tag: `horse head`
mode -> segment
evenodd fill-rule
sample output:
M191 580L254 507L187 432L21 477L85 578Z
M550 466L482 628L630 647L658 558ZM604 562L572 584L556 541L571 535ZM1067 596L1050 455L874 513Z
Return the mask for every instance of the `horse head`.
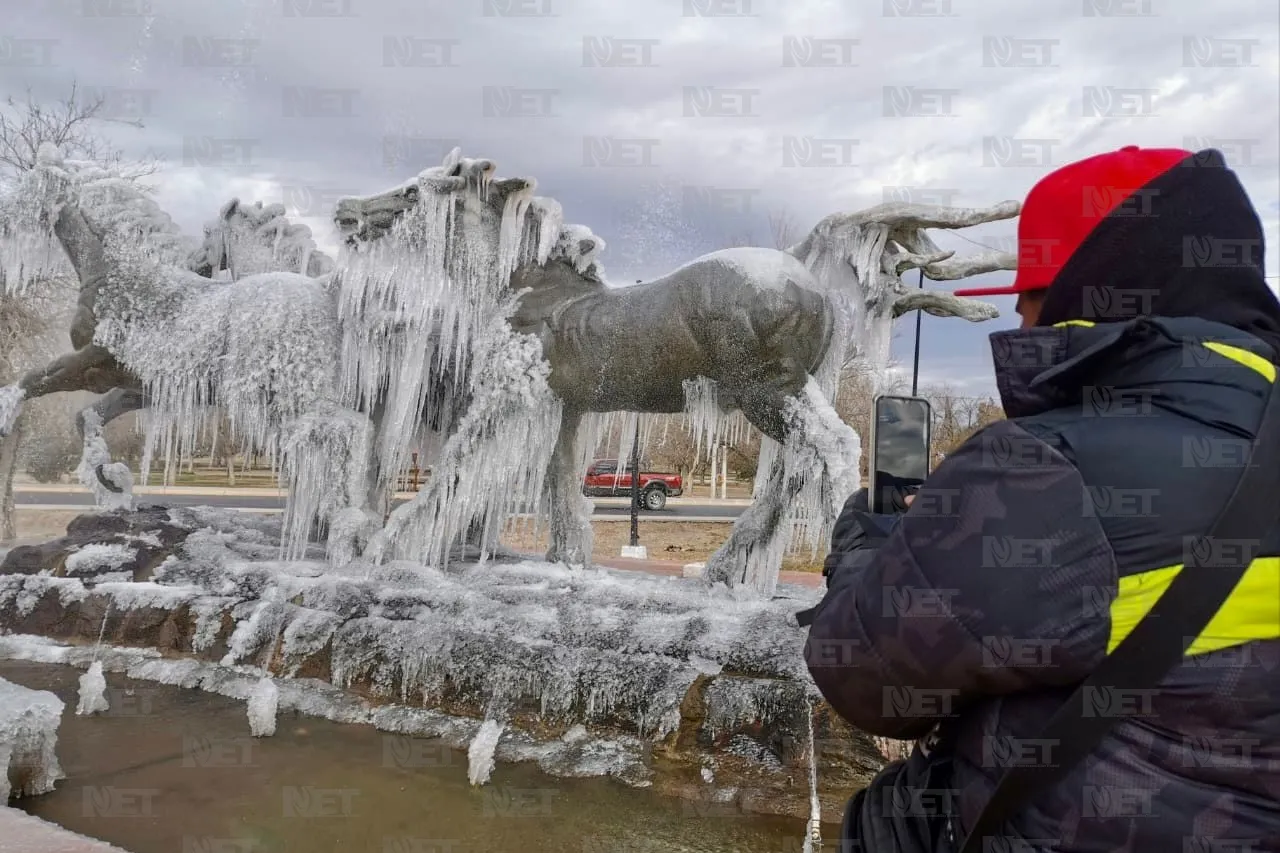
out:
M599 286L603 280L598 257L605 242L582 225L564 225L561 206L553 200L532 196L537 183L531 178L498 178L493 160L464 158L455 147L439 166L428 168L409 181L375 195L339 199L333 218L343 242L344 280L365 278L364 286L353 280L347 290L365 290L368 285L394 292L392 301L421 299L428 292L437 303L492 305L513 295L512 289L538 288L537 270L556 263L571 266L584 287ZM517 270L526 273L514 280Z
M281 271L296 272L312 277L319 277L335 271L334 261L318 249L309 226L290 221L282 204L264 204L259 201L248 206L233 198L222 207L217 218L205 224L202 244L187 259L186 266L204 277L215 278L222 272L228 273L233 280L260 273Z

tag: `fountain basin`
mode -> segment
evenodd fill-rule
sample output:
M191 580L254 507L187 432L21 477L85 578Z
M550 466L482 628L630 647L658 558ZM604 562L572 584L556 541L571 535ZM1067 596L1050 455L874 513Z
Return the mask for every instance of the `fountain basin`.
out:
M282 706L340 721L402 726L410 717L423 733L467 745L486 718L507 723L497 749L497 761L532 760L552 775L606 775L695 803L728 801L741 813L809 817L808 728L812 714L822 810L831 820L884 761L872 739L845 726L817 696L803 664L804 634L791 615L814 602L815 590L784 588L773 601L707 588L699 581L513 560L463 564L443 572L408 563L332 567L321 561L279 562L277 521L217 510L177 508L84 515L69 527L67 542L42 545L43 565L12 551L0 570L22 561L23 574L0 574L0 629L61 642L60 662L88 666L87 646L102 637L118 656L103 658L108 671L242 697L264 672L277 677ZM31 641L0 637L0 657L38 656ZM74 558L91 546L112 544L129 567L113 566L105 554ZM151 548L142 565L123 550Z

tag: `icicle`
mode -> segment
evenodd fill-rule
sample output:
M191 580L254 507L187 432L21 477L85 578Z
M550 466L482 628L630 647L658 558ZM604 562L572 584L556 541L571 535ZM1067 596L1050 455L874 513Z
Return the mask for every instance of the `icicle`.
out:
M813 853L821 848L822 843L821 834L821 807L818 795L817 772L817 762L815 752L814 717L816 710L814 704L810 703L809 714L807 715L808 731L807 758L808 756L811 813L806 828L807 829L803 848L804 853Z
M487 784L495 765L495 752L506 725L493 719L485 719L468 748L468 776L470 784L474 786Z
M88 407L81 414L84 430L81 461L76 471L79 481L93 492L96 507L111 510L118 509L133 510L133 476L127 464L112 461L103 433L102 419L94 409Z
M257 683L250 694L247 703L247 713L252 737L265 737L274 735L276 730L279 695L278 689L271 677L265 675Z
M93 661L86 673L79 677L79 699L76 711L77 715L91 715L109 710L109 704L105 696L106 684L103 672L103 664L99 661Z
M0 387L0 435L7 435L12 429L21 411L22 402L25 398L25 390L16 385Z

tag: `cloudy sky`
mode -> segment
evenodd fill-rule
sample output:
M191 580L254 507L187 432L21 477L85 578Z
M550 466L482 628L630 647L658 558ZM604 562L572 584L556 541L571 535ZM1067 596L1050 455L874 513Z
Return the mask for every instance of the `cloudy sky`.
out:
M1240 174L1267 226L1273 288L1280 217L1280 52L1280 5L1274 0L714 0L7 0L0 35L0 94L55 101L75 82L104 97L110 114L144 120L144 129L111 125L106 132L129 153L163 157L159 201L184 228L196 229L231 196L282 202L311 225L322 245L334 246L328 215L337 196L372 192L408 179L458 143L466 155L495 159L502 174L536 177L540 194L558 198L570 221L587 224L610 244L602 260L615 283L651 277L703 252L744 240L771 246L770 217L790 219L798 236L827 214L899 199L978 207L1023 196L1036 178L1058 164L1126 145L1221 149ZM1003 318L983 325L925 318L921 376L975 395L993 390L985 334L1013 324L1012 299L996 297ZM946 249L1013 248L1013 221L936 238ZM895 352L909 360L913 322L901 322Z

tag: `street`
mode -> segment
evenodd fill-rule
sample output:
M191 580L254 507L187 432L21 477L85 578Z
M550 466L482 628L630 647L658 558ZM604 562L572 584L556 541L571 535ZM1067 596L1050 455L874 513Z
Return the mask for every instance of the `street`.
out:
M214 493L202 494L184 493L142 493L137 495L137 502L185 506L202 505L240 510L279 511L284 507L284 498L273 494L248 495L244 494L225 495ZM664 521L692 521L733 520L745 510L745 504L708 503L706 498L671 498L665 509L657 512L640 511L641 522ZM14 490L14 501L17 509L48 509L93 507L92 496L86 490L26 490L19 488ZM595 499L595 518L629 518L629 502L625 499ZM396 501L395 506L404 503L402 499Z

